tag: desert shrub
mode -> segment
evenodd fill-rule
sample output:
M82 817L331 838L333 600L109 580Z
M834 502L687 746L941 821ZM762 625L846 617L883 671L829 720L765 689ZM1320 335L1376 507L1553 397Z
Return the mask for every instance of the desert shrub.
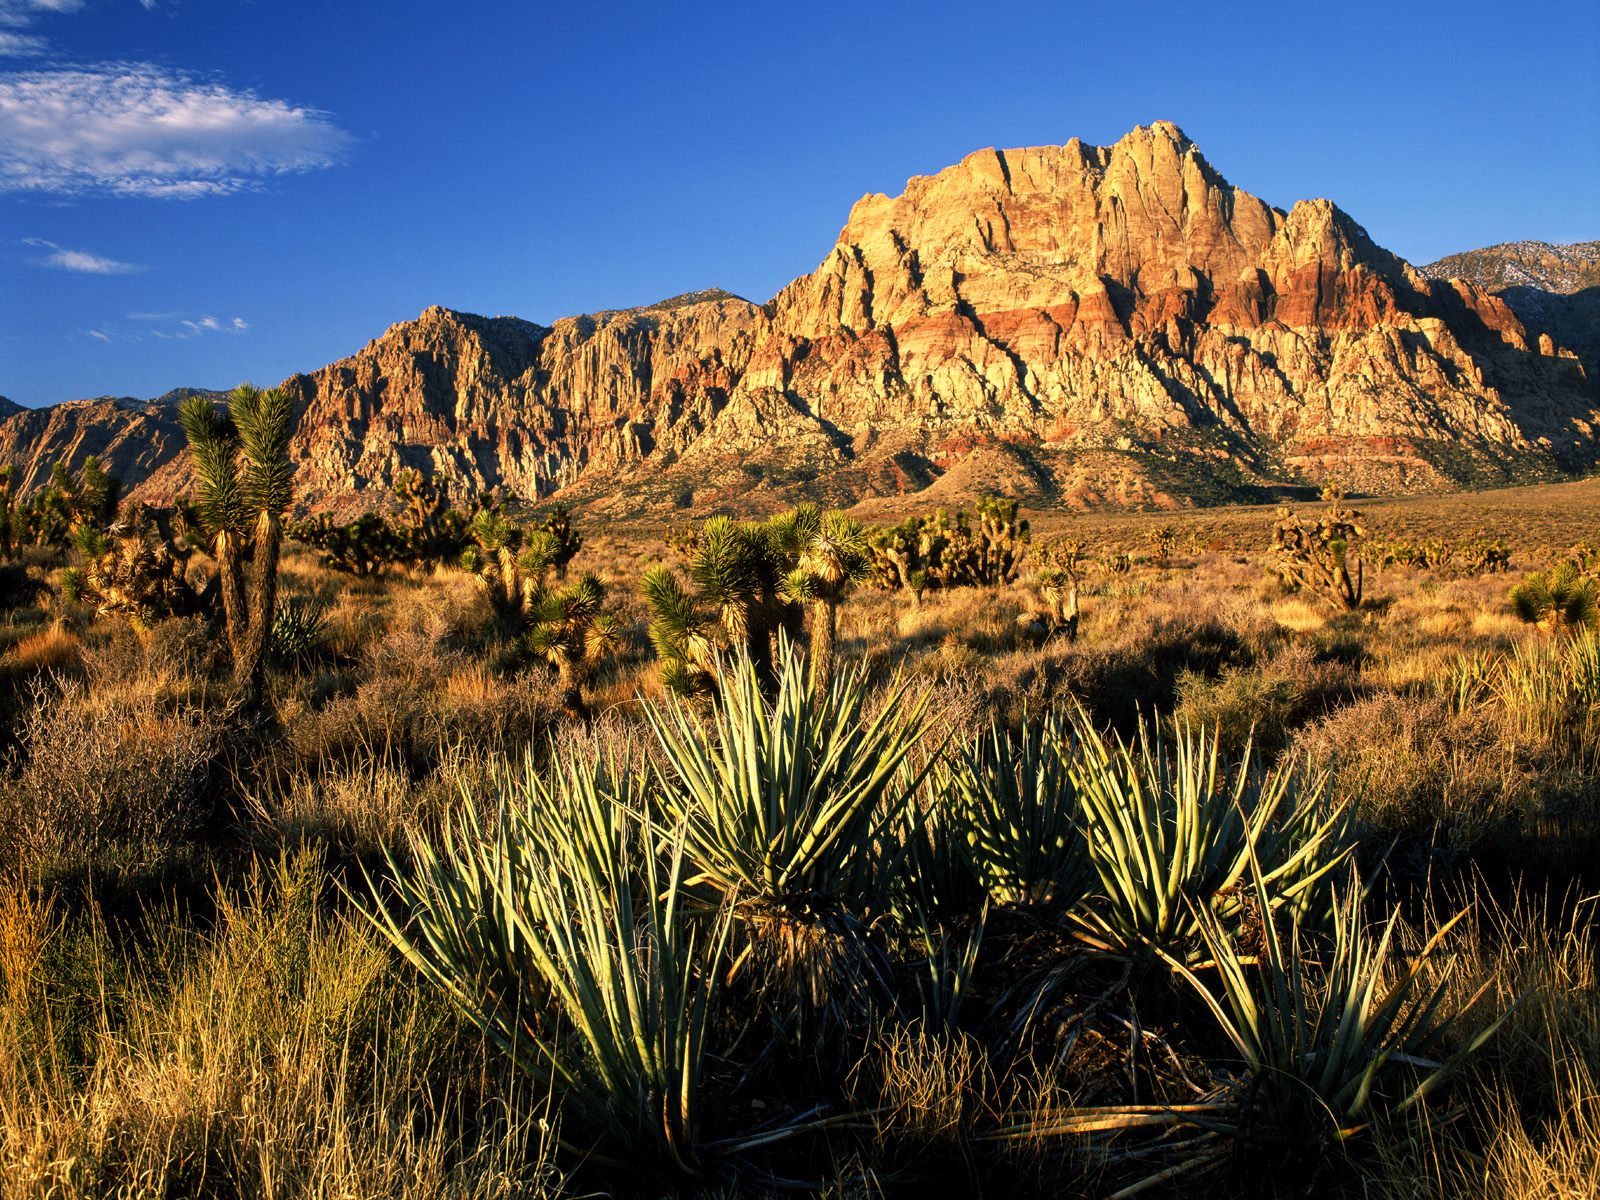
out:
M0 780L0 851L7 865L32 870L69 869L106 858L144 860L171 852L209 817L214 799L210 786L221 732L217 718L193 707L170 708L152 694L98 695L83 683L68 683L54 696L40 686L22 720L21 748Z
M1277 751L1286 745L1295 729L1324 714L1351 697L1356 687L1354 675L1344 663L1326 661L1309 646L1297 643L1278 652L1254 668L1226 667L1215 679L1195 671L1185 671L1176 680L1176 719L1196 726L1215 729L1224 749L1237 753L1251 739L1263 751Z
M1176 700L1179 680L1187 674L1215 678L1227 667L1249 666L1255 654L1237 630L1213 619L1158 618L1153 619L1138 639L1111 647L1086 649L1063 662L1062 688L1082 703L1096 720L1122 730L1132 730L1143 713L1171 710Z
M270 769L257 769L249 780L240 780L241 808L254 826L274 843L291 846L307 842L322 844L344 854L368 855L413 835L436 834L457 812L467 796L489 794L498 757L460 743L442 748L436 764L419 771L401 755L379 746L351 759L326 761L311 768L290 761Z
M1537 773L1502 748L1500 727L1493 714L1480 709L1457 713L1440 697L1379 693L1342 707L1297 734L1292 747L1314 765L1330 772L1333 795L1356 804L1365 846L1375 857L1393 842L1390 866L1410 877L1425 877L1433 870L1449 872L1529 819L1541 797Z

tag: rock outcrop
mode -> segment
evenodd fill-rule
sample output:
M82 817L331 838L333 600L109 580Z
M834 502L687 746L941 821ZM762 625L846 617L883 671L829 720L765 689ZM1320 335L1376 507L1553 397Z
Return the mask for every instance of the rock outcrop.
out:
M1103 148L1083 144L976 153L934 176L912 178L901 195L863 197L824 262L762 306L712 290L641 308L563 319L548 326L434 309L393 328L352 357L286 383L297 399L297 488L307 506L352 511L381 501L379 483L407 465L444 477L459 496L497 485L529 498L560 494L620 513L707 504L780 505L805 494L836 503L922 492L945 503L994 486L1046 503L1158 506L1252 497L1334 476L1364 491L1414 491L1540 478L1593 467L1600 449L1600 388L1563 339L1530 328L1514 307L1473 281L1432 279L1376 245L1353 219L1323 199L1279 210L1230 185L1174 125L1157 122ZM99 402L116 467L154 496L181 486L183 465L139 411ZM29 432L46 414L23 414L0 424L0 456L45 458L91 410L64 406L55 435ZM141 436L162 446L132 453Z
M1522 240L1449 256L1420 269L1431 278L1460 278L1504 301L1534 338L1548 338L1553 345L1569 348L1579 356L1591 381L1600 380L1600 241L1560 245Z

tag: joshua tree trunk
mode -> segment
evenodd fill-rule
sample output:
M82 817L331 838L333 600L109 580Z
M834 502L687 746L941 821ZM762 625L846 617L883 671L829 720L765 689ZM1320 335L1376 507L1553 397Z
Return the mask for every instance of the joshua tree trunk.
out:
M243 597L247 624L235 646L234 677L244 705L252 706L259 701L265 648L275 614L278 569L281 546L282 520L278 514L263 510L257 520L253 541L253 554L249 569L248 589Z
M237 535L230 530L223 530L217 534L213 545L217 566L216 584L221 595L226 633L231 657L236 665L241 661L249 620L243 578L242 550Z
M582 695L579 672L570 654L560 654L553 659L557 675L557 688L561 695L563 708L567 715L586 722L590 721L591 713Z
M813 693L821 693L827 690L833 679L836 655L838 601L828 598L819 598L811 602L811 639L810 643L811 665L811 684Z

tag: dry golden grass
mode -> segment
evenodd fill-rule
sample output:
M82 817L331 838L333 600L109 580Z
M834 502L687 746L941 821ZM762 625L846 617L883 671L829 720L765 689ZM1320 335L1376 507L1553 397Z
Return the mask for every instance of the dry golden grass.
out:
M237 894L224 894L211 932L168 925L132 972L119 970L100 937L80 932L55 963L59 970L73 954L99 999L73 1031L51 1024L50 993L36 971L21 993L10 989L0 1019L0 1197L98 1198L186 1195L334 1198L544 1195L558 1190L537 1101L503 1107L484 1071L481 1048L457 1038L429 998L415 991L368 927L322 913L323 869L314 855L303 855L253 875ZM81 1039L86 1061L71 1059L72 1040Z
M20 639L0 660L0 671L16 676L30 676L50 672L72 674L81 670L83 661L83 645L81 639L62 627L53 626Z

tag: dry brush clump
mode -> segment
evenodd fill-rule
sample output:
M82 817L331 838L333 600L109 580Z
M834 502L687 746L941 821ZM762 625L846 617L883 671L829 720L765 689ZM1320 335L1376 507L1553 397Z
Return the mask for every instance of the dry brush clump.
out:
M160 859L185 845L214 812L213 782L222 727L217 717L196 709L171 709L155 693L99 696L84 682L66 682L58 691L37 683L19 729L19 745L0 776L0 868L35 875L109 861L143 862Z

